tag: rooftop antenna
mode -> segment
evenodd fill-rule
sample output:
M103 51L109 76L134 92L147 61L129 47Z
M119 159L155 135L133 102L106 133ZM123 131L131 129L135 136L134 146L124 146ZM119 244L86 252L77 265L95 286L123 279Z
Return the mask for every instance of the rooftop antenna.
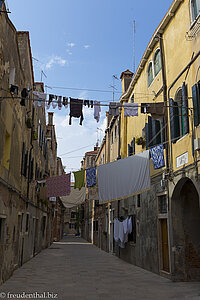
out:
M115 94L115 90L117 90L116 86L115 85L115 80L119 80L116 75L111 76L113 77L113 85L110 85L111 88L113 88L113 101L114 103Z
M135 73L135 20L133 20L133 73Z
M47 75L43 72L45 71L41 70L41 83L42 81L42 76L44 75L46 79L47 77Z

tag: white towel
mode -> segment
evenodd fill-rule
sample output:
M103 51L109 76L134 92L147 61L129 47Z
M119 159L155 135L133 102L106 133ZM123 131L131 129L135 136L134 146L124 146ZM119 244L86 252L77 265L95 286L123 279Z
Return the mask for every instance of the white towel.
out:
M138 116L138 103L124 103L123 108L124 106L124 117L131 116Z

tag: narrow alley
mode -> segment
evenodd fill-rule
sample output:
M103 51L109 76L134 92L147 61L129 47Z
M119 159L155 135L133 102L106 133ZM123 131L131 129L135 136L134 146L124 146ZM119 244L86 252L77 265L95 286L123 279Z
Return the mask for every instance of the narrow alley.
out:
M109 254L93 245L80 238L70 236L64 238L61 242L56 242L49 248L40 253L13 273L15 274L6 282L0 287L0 298L9 299L16 299L20 297L27 300L31 297L24 294L32 294L31 299L37 298L72 299L88 299L124 299L122 300L134 299L200 299L200 287L199 283L176 283L152 273L127 263L113 255Z

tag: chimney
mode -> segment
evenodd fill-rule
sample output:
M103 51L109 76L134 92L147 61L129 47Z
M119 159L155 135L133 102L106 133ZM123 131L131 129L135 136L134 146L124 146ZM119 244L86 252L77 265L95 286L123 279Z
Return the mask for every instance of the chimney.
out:
M55 113L52 112L48 112L48 125L53 125L53 114Z
M120 77L122 86L122 93L126 92L131 82L132 78L134 74L134 73L127 69L126 71L122 72Z

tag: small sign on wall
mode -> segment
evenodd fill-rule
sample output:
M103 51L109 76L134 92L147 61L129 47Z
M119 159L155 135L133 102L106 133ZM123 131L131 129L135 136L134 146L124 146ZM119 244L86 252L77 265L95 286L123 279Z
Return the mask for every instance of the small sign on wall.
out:
M178 168L188 163L188 152L185 153L177 157L176 158L176 167Z

